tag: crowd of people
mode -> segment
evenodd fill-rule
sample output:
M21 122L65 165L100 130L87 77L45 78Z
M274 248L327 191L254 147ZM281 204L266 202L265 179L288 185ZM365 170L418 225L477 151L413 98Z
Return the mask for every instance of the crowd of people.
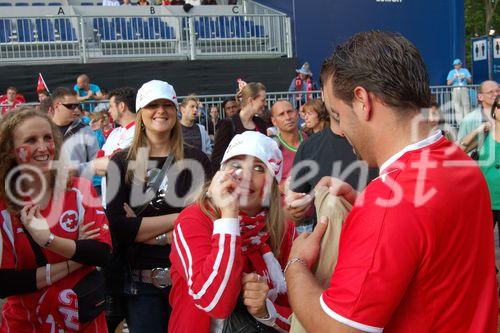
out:
M312 98L312 73L306 63L299 69L290 89L303 89L301 94L275 102L268 111L264 83L240 81L237 95L222 102L222 109L207 104L207 120L199 123L201 101L193 94L179 101L174 86L162 80L149 80L136 89L122 86L106 94L85 75L80 75L74 88L59 87L41 97L39 107L11 106L0 121L0 225L2 239L0 257L1 298L7 298L2 310L0 332L114 332L124 321L131 332L497 332L498 293L495 269L493 227L500 219L500 89L495 81L482 82L478 92L479 108L463 117L458 133L445 124L438 104L433 102L425 66L417 48L402 36L381 32L359 33L337 48L324 64L320 75L323 100ZM10 88L10 104L18 92Z

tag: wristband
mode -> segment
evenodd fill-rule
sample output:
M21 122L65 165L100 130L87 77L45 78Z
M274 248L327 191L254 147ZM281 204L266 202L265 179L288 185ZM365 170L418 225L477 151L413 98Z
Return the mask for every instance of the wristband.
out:
M43 246L44 248L48 248L51 244L54 239L55 239L55 235L52 233L51 232L47 240L44 244Z
M286 275L286 272L291 265L298 262L305 266L307 268L308 266L306 262L303 259L299 258L291 258L287 263L283 271L283 274Z
M51 276L51 271L50 273L51 265L52 264L46 264L45 269L45 273L46 283L48 286L52 285Z

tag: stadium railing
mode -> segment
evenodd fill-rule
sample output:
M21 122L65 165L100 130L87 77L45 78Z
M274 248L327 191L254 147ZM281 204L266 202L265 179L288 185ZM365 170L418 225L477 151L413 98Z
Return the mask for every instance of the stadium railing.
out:
M446 123L454 127L459 127L455 117L455 113L452 101L452 93L453 87L447 86L431 86L431 92L435 100L439 103L442 114ZM211 106L216 106L219 110L221 118L224 118L224 112L222 109L222 103L227 99L234 98L235 94L219 94L215 95L196 95L203 105L203 110L199 115L199 122L207 125L208 119L208 111ZM266 97L268 108L275 102L279 100L287 100L293 103L297 108L301 107L306 98L305 94L296 92L267 92ZM478 85L469 85L469 92L471 111L477 107L477 93ZM308 93L308 98L317 98L321 99L321 91L313 91ZM82 103L84 109L93 109L93 105L104 101L97 101L95 102ZM25 103L24 106L29 105L35 106L39 103ZM182 100L186 96L180 96L178 100ZM93 104L90 108L87 104ZM4 105L0 105L0 110Z
M225 58L274 57L293 57L290 19L286 15L245 0L242 5L230 6L198 6L189 14L184 13L182 6L150 7L135 6L119 7L85 6L11 6L8 11L0 11L0 64L27 63L54 63L69 62L78 63L139 60Z

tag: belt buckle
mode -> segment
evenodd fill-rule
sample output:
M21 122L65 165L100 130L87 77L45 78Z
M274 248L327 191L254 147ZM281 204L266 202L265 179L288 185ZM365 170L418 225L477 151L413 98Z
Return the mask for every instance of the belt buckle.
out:
M163 289L171 285L170 273L168 268L154 268L153 270L152 268L151 276L152 284L156 287L160 289Z

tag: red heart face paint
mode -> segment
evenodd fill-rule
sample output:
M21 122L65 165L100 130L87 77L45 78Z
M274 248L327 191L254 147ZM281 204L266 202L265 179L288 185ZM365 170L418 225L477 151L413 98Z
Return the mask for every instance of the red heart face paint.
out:
M27 163L31 161L32 154L31 147L32 146L26 145L21 145L15 149L15 152L17 159L23 163Z
M47 148L49 152L49 154L51 157L51 158L55 156L55 144L54 140L50 140L49 142L48 140L48 146Z

